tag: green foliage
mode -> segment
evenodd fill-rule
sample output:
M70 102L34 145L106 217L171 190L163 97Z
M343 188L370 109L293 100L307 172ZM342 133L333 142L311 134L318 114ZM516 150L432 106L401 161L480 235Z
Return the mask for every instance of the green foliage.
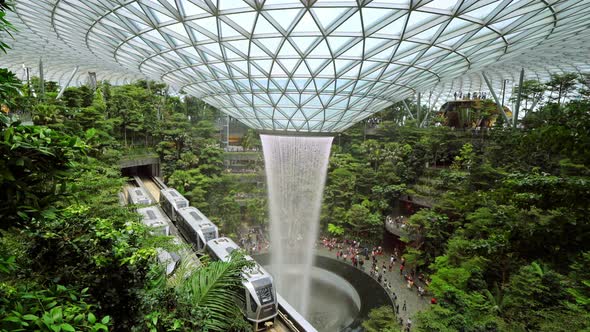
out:
M546 84L547 88L551 91L550 99L556 100L558 104L561 104L565 98L567 98L569 93L573 91L576 85L578 77L578 73L564 73L562 74L552 74L550 80ZM558 96L553 96L554 91Z
M526 112L530 110L529 107L535 105L542 100L546 87L545 85L536 80L524 80L522 87L516 86L514 87L512 96L510 99L511 102L516 102L519 92L520 92L521 101L522 109Z
M260 150L262 148L262 144L259 136L257 132L252 129L248 129L248 130L244 136L243 136L241 141L241 145L245 150L256 149Z
M0 199L4 202L0 208L0 217L3 221L1 228L9 227L19 220L25 220L33 216L37 216L64 195L65 186L67 182L71 163L86 151L87 145L77 137L69 136L47 128L32 126L9 126L5 123L0 123L0 132L2 139L0 143L0 154L4 157L0 161L0 182L1 190Z
M231 326L233 321L241 319L241 314L234 304L235 298L242 296L240 301L244 302L242 286L240 280L241 273L246 268L252 267L252 263L247 261L238 252L234 252L229 262L223 262L217 261L211 262L206 266L196 270L180 288L177 293L182 294L181 302L190 307L200 308L204 311L202 314L203 320L201 326L195 326L204 330L217 331L227 331Z
M345 233L345 229L341 226L330 223L328 225L328 231L331 235L336 236L340 236L344 234Z
M369 319L363 322L362 325L366 332L397 332L402 331L400 327L395 314L392 307L388 306L384 306L379 308L371 310L369 314Z
M14 73L4 68L0 68L0 105L12 105L11 99L18 95L18 92L21 87L21 83L20 82ZM2 16L4 13L0 11L0 32L2 29ZM0 42L0 50L2 50L2 42Z
M94 332L103 331L108 331L111 320L108 315L98 320L93 311L95 307L87 303L90 299L87 288L80 291L66 288L62 285L58 285L51 289L35 291L24 286L0 288L0 294L4 295L0 301L0 306L4 308L11 305L14 309L9 312L0 312L2 319L0 319L0 331L25 331L29 330L53 332L58 331L90 331Z
M467 142L461 149L458 155L454 159L453 163L451 167L453 169L459 170L460 169L470 170L473 163L475 157L473 149L473 145Z
M0 4L0 32L5 34L12 38L13 38L12 33L13 32L17 31L15 27L6 19L6 11L12 11L12 5L11 1L2 1ZM0 39L0 51L6 53L10 46L6 43Z
M142 308L143 316L141 325L136 326L134 330L143 331L146 327L150 331L195 331L251 331L251 325L244 320L243 315L235 304L235 301L244 301L244 294L241 282L241 274L244 269L251 268L252 262L245 259L242 253L236 251L232 253L231 260L227 262L216 261L211 263L206 256L201 258L202 265L197 269L187 266L182 266L177 269L176 277L167 281L162 276L161 268L154 269L151 273L160 277L154 279L143 295ZM186 261L187 257L183 257L181 261Z
M573 302L568 305L573 311L578 312L583 316L589 317L590 305L590 252L584 252L571 266L570 278L575 281L567 289L568 294L573 298Z

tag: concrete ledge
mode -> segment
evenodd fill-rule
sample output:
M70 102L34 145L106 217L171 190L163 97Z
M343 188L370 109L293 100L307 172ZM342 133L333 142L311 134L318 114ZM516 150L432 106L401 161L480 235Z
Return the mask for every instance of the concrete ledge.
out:
M156 164L160 163L159 159L156 155L156 157L144 157L128 159L124 159L120 160L119 164L121 168L135 167L140 166Z

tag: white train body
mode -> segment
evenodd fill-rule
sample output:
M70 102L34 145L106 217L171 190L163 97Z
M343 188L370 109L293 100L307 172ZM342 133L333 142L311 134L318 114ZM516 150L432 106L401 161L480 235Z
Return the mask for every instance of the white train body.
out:
M186 207L178 210L177 220L176 224L188 241L194 245L197 250L204 250L208 241L219 237L218 227L207 218L201 211L194 207Z
M254 266L243 271L242 275L243 279L244 294L245 302L239 303L240 308L248 320L256 324L274 320L278 312L278 302L272 276L248 255L246 259L254 262ZM240 248L235 242L226 237L223 237L207 241L207 250L212 258L223 261L228 261L230 257L231 252Z
M170 188L166 188L160 190L160 204L162 208L170 218L174 222L176 222L178 217L178 209L189 207L189 201L175 189Z
M150 205L154 203L153 201L144 189L140 187L131 187L127 189L128 196L128 200L129 204L138 205Z
M142 215L142 222L147 226L153 229L153 233L156 235L161 235L168 236L170 233L169 219L164 214L157 206L152 206L148 207L142 208L137 209L137 212Z

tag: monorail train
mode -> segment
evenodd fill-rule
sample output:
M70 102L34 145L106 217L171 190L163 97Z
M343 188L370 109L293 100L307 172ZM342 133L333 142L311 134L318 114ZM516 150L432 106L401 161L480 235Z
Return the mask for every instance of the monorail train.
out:
M243 284L245 295L245 303L240 301L238 304L246 318L254 324L256 330L266 322L274 320L278 313L278 302L272 276L259 265L258 263L254 262L254 266L243 271ZM228 261L230 256L231 252L240 248L236 243L229 238L225 237L221 237L207 242L207 251L212 258L223 261ZM247 260L255 261L249 256L245 256Z
M166 275L172 275L176 269L180 262L181 258L179 254L175 252L165 250L161 248L157 249L158 254L157 258L160 263L166 267ZM177 245L181 243L175 236L172 241Z
M128 195L128 200L129 204L138 205L149 205L153 204L153 201L144 189L140 187L131 187L127 189Z
M182 208L177 211L177 220L176 224L188 241L194 245L197 250L204 250L208 241L219 237L218 227L213 223L202 213L196 207L185 207L187 208Z
M164 214L160 208L156 206L149 206L151 207L140 208L136 210L142 217L142 221L145 225L154 229L153 234L166 236L170 235L170 220ZM173 274L180 261L180 257L177 253L168 251L161 248L157 248L158 257L157 258L160 263L165 266L167 275ZM180 243L177 238L172 239L176 244Z
M170 188L166 188L160 190L160 204L162 208L174 223L177 221L178 209L185 208L189 206L188 200L183 196L175 189Z
M170 234L169 220L157 206L151 206L149 207L141 208L137 209L137 212L142 215L142 220L145 225L154 229L153 233L157 235L162 235L166 236Z

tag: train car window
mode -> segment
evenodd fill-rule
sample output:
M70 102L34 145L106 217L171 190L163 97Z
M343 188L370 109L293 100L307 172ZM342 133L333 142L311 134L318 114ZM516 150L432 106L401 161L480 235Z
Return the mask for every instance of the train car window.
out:
M202 220L202 219L195 211L191 211L190 214L195 220Z
M175 193L177 192L171 191L169 192L172 197L177 197L179 196Z
M205 240L208 241L215 238L215 232L213 231L211 232L207 232L205 236Z
M152 210L148 210L147 212L148 216L148 218L152 220L155 219L156 219L156 215L155 214Z
M256 302L250 293L250 307L252 312L256 312L257 308L257 306L258 306Z

